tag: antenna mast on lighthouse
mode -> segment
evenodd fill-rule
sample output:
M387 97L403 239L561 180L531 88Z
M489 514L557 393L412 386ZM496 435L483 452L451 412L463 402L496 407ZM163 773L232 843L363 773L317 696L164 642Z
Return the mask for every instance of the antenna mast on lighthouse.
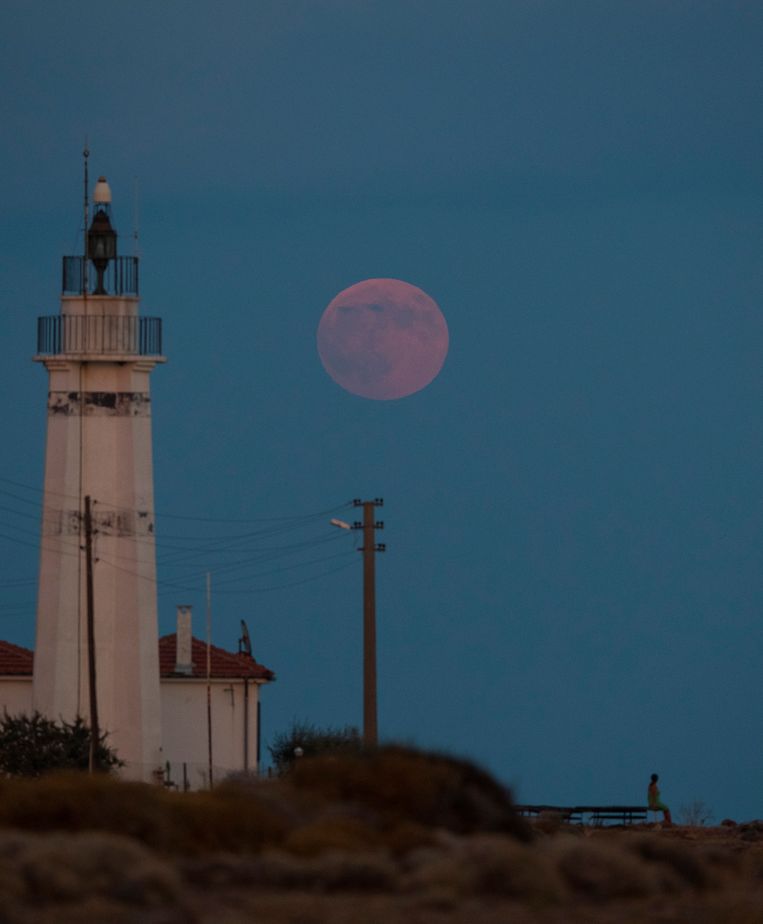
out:
M83 210L84 222L83 227L84 249L84 258L82 272L82 293L84 298L87 299L89 277L88 276L88 236L89 214L89 184L88 161L90 153L86 138L83 153L84 192L83 201Z

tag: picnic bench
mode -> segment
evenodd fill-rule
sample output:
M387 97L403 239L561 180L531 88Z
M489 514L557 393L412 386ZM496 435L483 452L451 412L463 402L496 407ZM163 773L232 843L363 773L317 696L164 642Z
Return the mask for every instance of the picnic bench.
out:
M521 815L527 817L536 818L542 815L552 815L560 817L564 821L568 823L582 823L582 818L575 807L570 807L544 805L519 805L515 806L516 811Z
M647 822L647 806L641 806L614 805L615 806L586 806L578 807L577 811L583 814L590 815L590 823L594 825L602 825L608 822L623 824L643 823Z
M647 807L626 805L593 806L516 805L516 809L522 816L536 818L544 814L553 814L559 816L567 823L589 823L596 826L601 826L607 823L616 823L624 825L638 823L645 823L647 819Z

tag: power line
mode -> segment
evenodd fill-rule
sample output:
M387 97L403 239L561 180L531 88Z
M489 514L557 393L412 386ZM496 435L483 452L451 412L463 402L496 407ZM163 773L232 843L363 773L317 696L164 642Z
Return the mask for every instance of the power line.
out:
M155 511L155 521L172 520L182 527L164 536L160 527L148 535L132 535L136 554L109 550L106 530L99 522L104 513L136 515L145 511L96 500L93 517L96 563L154 583L160 596L198 590L195 581L211 570L216 576L216 592L222 595L241 596L285 590L322 579L352 566L357 543L349 550L310 557L310 552L342 541L342 536L324 532L326 519L352 504L346 502L309 513L275 517L213 517ZM60 535L55 545L41 531L26 529L13 521L14 517L42 522L45 514L43 499L69 501L79 510L79 497L42 489L0 475L0 495L19 505L32 509L22 509L6 504L0 506L0 511L6 514L0 539L22 548L57 551L61 555L81 558L80 535ZM139 573L142 547L157 551L155 577ZM0 605L0 617L11 618L34 607L34 601L10 602ZM0 582L0 588L10 593L37 584L37 578L17 578ZM262 583L266 579L296 571L306 572L300 579ZM189 534L185 532L185 524L201 526ZM326 567L330 562L348 558L336 567ZM255 527L250 529L235 529L243 525Z
M30 513L23 511L18 511L13 508L2 505L0 505L0 510L4 511L8 513L25 518L34 520L39 521L40 518L39 513L35 514Z
M201 523L218 523L222 524L231 523L243 524L250 523L281 523L303 521L322 518L332 513L353 506L350 501L335 504L325 509L306 514L300 514L277 517L219 517L197 516L186 514L177 514L162 510L154 510L154 515L157 519L162 518ZM31 492L65 498L79 503L79 497L33 486L0 475L0 482ZM106 500L98 499L98 505L119 511L136 513L145 511L139 508L132 508L112 503ZM7 494L24 503L40 506L42 504L0 489L0 493Z
M225 593L247 595L268 592L280 589L285 589L307 583L316 580L345 569L352 565L354 561L349 561L337 568L329 569L297 581L263 587L252 587L236 591L230 590ZM158 587L171 588L173 592L177 590L192 592L199 590L201 585L192 585L149 577L115 564L106 558L100 558L97 563L102 563L116 570L134 577L151 582ZM206 572L200 571L196 573L199 578L203 577ZM160 591L158 595L162 596L171 591Z

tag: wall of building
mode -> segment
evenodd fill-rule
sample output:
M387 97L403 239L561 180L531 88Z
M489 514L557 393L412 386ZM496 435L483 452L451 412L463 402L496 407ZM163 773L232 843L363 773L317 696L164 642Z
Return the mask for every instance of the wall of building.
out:
M82 536L85 497L91 497L95 560L93 579L99 720L126 764L124 775L150 780L160 758L160 710L151 427L149 384L151 369L164 358L141 355L135 336L139 307L138 298L112 295L63 295L60 315L71 323L57 353L35 357L49 370L49 385L45 467L45 488L34 665L34 706L43 714L71 719L87 710L89 694L85 569Z
M206 680L163 678L161 684L162 731L162 763L166 775L169 762L168 781L181 790L207 788L209 778L207 703ZM219 782L230 773L257 770L257 748L259 685L251 680L212 680L211 686L213 782ZM5 711L11 715L32 712L32 677L0 677L0 712Z
M207 680L186 678L164 678L161 685L162 723L163 734L162 757L170 781L180 789L187 788L195 789L208 787L209 769L207 703ZM212 765L213 781L218 782L230 773L257 770L257 706L259 698L259 685L251 680L231 679L213 679L211 687L212 737Z
M31 714L32 710L32 676L26 677L0 677L0 711L6 712L10 715Z

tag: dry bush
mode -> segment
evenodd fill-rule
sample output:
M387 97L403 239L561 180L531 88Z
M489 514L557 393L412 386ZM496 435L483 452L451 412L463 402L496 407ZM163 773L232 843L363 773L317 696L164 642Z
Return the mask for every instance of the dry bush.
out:
M4 899L14 898L35 904L76 903L87 897L100 896L118 904L146 907L176 903L181 895L181 883L177 874L166 862L159 859L144 847L127 838L99 832L72 834L34 834L23 832L2 832L0 836L0 855L2 859L2 892Z
M214 792L176 793L147 784L126 782L103 775L61 774L34 780L0 780L0 827L40 831L115 831L160 850L173 853L254 852L283 845L296 854L314 855L327 850L355 851L383 846L397 856L431 841L433 828L446 828L456 832L498 831L529 840L529 826L516 815L509 793L489 775L467 762L395 747L354 754L305 758L285 781L220 785Z
M342 803L332 803L316 809L314 805L304 814L302 823L296 825L283 841L283 849L299 855L316 855L326 850L353 851L373 849L384 849L394 856L400 856L433 842L433 830L413 822L397 818L381 818L362 806L355 806Z
M238 792L232 788L219 791L185 794L165 793L164 813L167 820L168 836L164 846L171 851L189 854L203 854L217 851L252 852L281 843L294 822L275 800L259 798L256 791Z
M51 775L38 780L4 780L0 782L0 826L32 830L64 830L68 831L97 830L115 831L148 843L160 842L166 824L161 809L163 792L155 787L142 784L121 782L104 775L89 776L79 773L65 773L58 775Z
M342 756L322 756L302 760L288 777L289 786L308 791L330 802L343 802L362 805L390 823L402 818L410 822L432 827L441 827L460 833L491 831L508 833L522 840L531 840L530 827L515 812L509 792L487 773L469 762L435 754L414 751L401 747L391 746Z
M623 851L615 844L568 838L561 838L549 843L548 852L554 859L556 868L571 889L575 892L591 899L604 900L619 898L632 898L646 896L658 890L658 884L648 867L635 856Z
M417 849L433 844L435 839L435 833L431 828L427 828L419 824L402 819L394 823L386 825L382 833L382 840L384 847L397 857L402 857Z
M146 784L124 782L98 775L66 774L33 781L4 781L0 786L0 827L40 831L114 831L164 851L195 853L218 850L260 850L264 845L279 843L291 825L286 813L272 800L258 798L255 792L237 792L228 788L214 793L177 794Z
M206 889L257 888L322 892L342 890L355 891L393 891L397 889L398 869L386 853L378 851L355 852L327 851L318 856L303 857L278 851L268 851L254 857L219 854L212 858L184 860L180 865L184 876L191 886Z
M626 846L638 856L652 864L659 864L666 870L677 875L683 886L690 885L698 890L712 885L713 881L709 864L705 863L697 851L680 842L651 836L643 836L627 842ZM665 885L669 885L668 879Z
M317 819L291 832L287 837L284 844L285 849L292 853L307 856L314 856L328 850L350 851L364 851L381 847L381 835L360 819L346 816L328 815Z
M710 824L714 817L714 811L702 800L697 799L687 804L680 806L678 813L679 822L684 825L691 826L704 826Z
M426 849L415 852L408 858L405 888L409 891L423 891L442 898L456 899L471 896L486 896L507 897L529 901L535 904L557 903L564 896L564 886L555 868L545 855L536 848L519 843L514 839L493 835L476 835L470 837L453 839L450 843L443 843L439 849Z
M261 857L261 874L269 886L290 879L291 883L301 881L302 887L315 891L396 891L399 876L397 868L384 852L368 851L361 853L350 853L342 851L328 851L311 858L296 858L285 855Z

